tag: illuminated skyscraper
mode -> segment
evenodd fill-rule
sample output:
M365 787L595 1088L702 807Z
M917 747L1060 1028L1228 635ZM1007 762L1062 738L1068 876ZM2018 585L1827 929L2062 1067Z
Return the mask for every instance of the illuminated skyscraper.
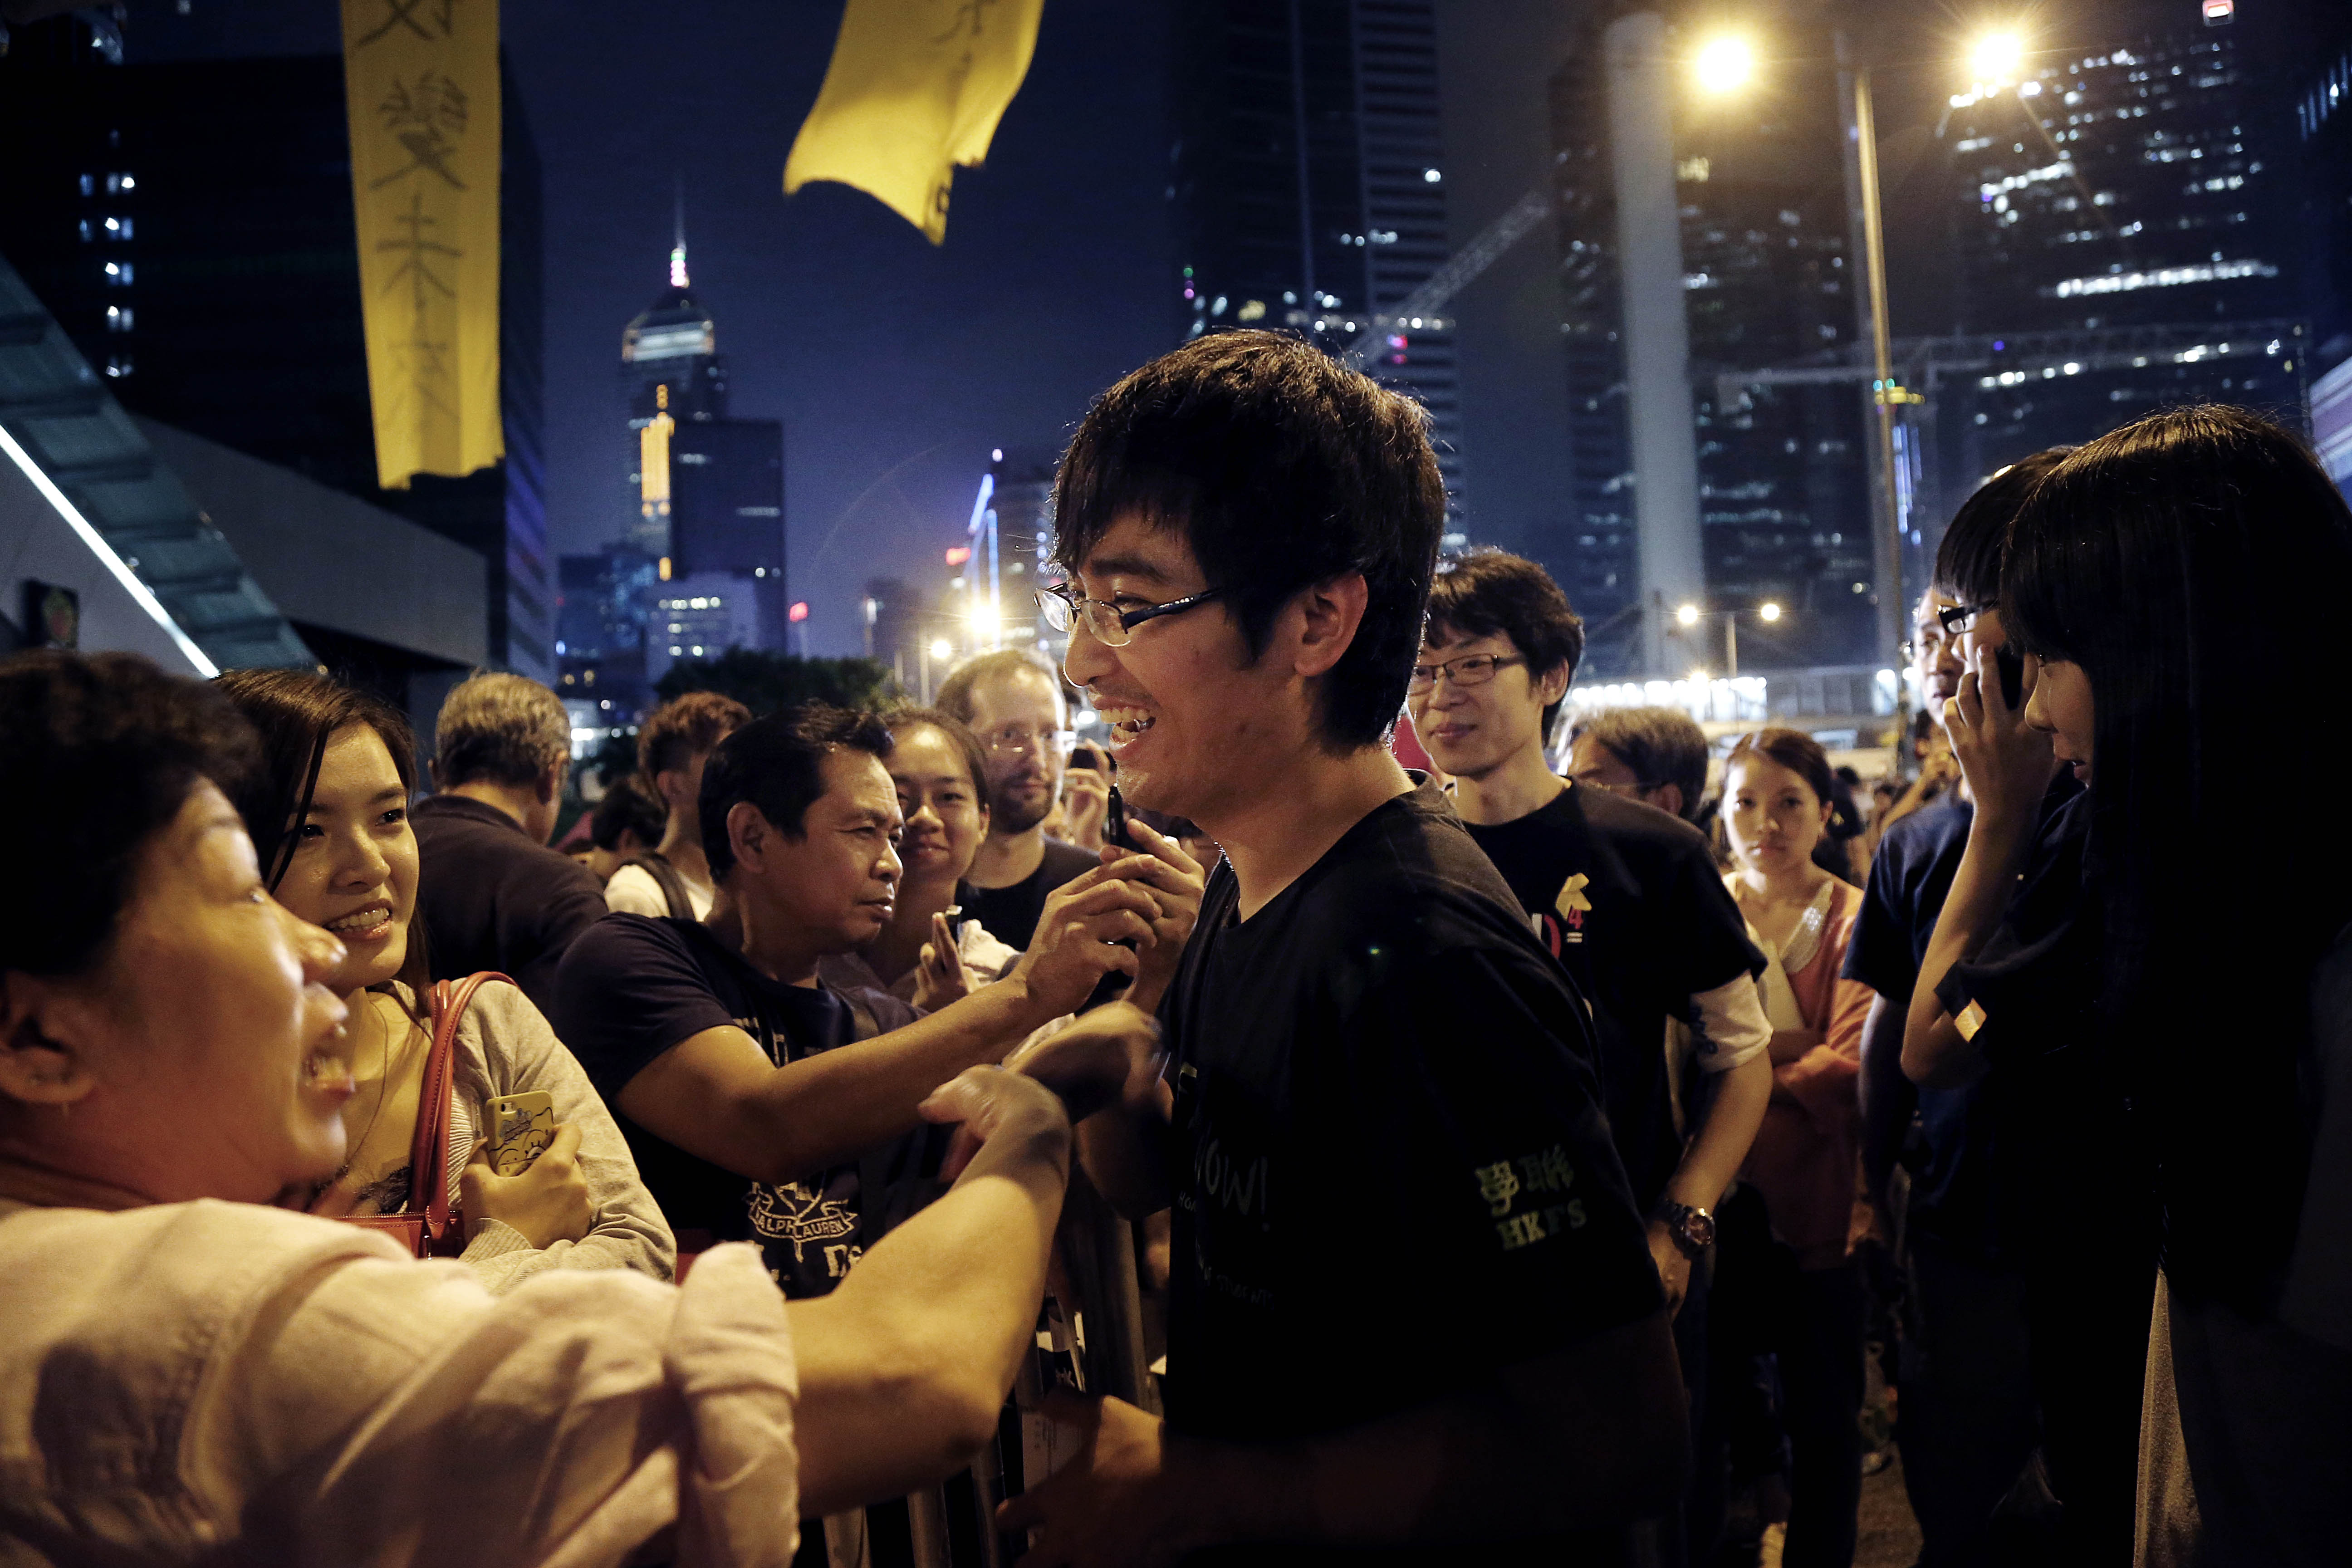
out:
M646 645L649 680L668 665L670 643L711 649L741 644L784 651L788 607L781 422L730 418L725 360L717 351L715 323L692 295L682 216L668 263L667 290L623 331L622 363L629 414L632 512L625 534L629 545L657 562L661 597L706 610L721 604L729 614L683 640L653 635ZM666 626L682 618L648 605L643 624Z
M1433 0L1204 0L1179 16L1179 129L1171 188L1182 255L1180 320L1188 337L1238 327L1290 328L1338 353L1431 276L1450 254L1439 125L1437 46ZM1426 329L1391 326L1366 370L1426 405L1454 514L1464 507L1458 380L1451 335L1433 320Z

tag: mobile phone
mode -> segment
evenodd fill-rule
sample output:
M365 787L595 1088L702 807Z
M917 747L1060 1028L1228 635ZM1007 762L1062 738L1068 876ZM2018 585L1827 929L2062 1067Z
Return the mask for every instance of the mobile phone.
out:
M535 1090L492 1098L486 1105L487 1135L491 1144L491 1163L496 1173L503 1177L522 1173L551 1142L554 1131L551 1096L548 1091Z
M1138 844L1129 827L1128 811L1118 788L1115 784L1108 787L1108 798L1104 827L1105 842L1119 848L1140 852L1142 847Z
M2005 702L2013 711L2021 703L2023 668L2023 655L2005 643L1993 651Z

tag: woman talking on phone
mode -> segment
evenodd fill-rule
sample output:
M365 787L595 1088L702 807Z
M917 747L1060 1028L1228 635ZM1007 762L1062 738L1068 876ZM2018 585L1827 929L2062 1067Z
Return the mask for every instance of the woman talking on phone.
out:
M673 1563L785 1568L799 1542L796 1523L940 1478L984 1441L1031 1338L1069 1160L1069 1121L1050 1089L995 1068L974 1068L930 1097L927 1116L964 1122L979 1147L951 1190L877 1245L830 1298L787 1305L750 1247L714 1247L679 1289L625 1268L544 1270L499 1297L463 1266L413 1258L382 1234L269 1205L329 1176L345 1158L354 1053L365 1026L339 997L345 946L275 901L229 794L255 762L256 737L219 692L129 656L37 653L0 666L0 816L42 826L0 862L0 1561L46 1563L265 1562L282 1565Z
M1969 925L1946 980L1915 996L1903 1060L1914 1078L2017 1070L2073 1057L2114 1133L2091 1180L2040 1192L2077 1249L2153 1208L2163 1269L2137 1411L2138 1538L2152 1559L2285 1566L2342 1561L2341 1485L2352 1455L2352 839L2328 829L2248 843L2247 769L2292 734L2315 777L2344 778L2352 752L2342 726L2321 720L2334 700L2344 584L2352 579L2352 510L2297 437L2247 409L2196 405L2149 416L2071 452L2034 489L2012 522L2000 579L2008 634L2025 652L2021 706L2005 700L1991 655L1978 653L1944 719L1979 805L1944 921ZM2037 918L2040 859L2025 840L2033 791L2057 767L2084 784L2072 899L2062 921Z
M583 1072L519 987L488 982L463 1001L446 1075L429 1073L436 1026L415 918L420 859L407 809L414 783L414 740L403 716L377 699L314 673L250 669L224 676L216 684L261 736L261 763L235 795L270 893L296 918L323 928L343 943L345 956L328 983L350 1010L351 1058L358 1090L342 1110L349 1142L343 1161L307 1205L317 1215L359 1218L428 1212L432 1194L419 1189L415 1154L430 1142L446 1173L447 1225L434 1251L461 1256L495 1291L545 1268L629 1268L667 1279L676 1253L669 1227L640 1180L623 1137ZM500 1174L492 1163L491 1101L533 1091L550 1096L553 1141L517 1174ZM446 1127L442 1138L419 1141L419 1125Z

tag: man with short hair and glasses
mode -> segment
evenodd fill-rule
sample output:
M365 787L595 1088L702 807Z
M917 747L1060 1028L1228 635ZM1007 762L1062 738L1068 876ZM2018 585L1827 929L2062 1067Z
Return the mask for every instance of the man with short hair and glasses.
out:
M1138 806L1196 822L1224 850L1160 1008L1166 1060L1090 1059L1050 1037L1007 1062L1079 1095L1083 1154L1095 1184L1132 1216L1173 1205L1165 1421L1113 1399L1068 1410L1090 1432L1074 1462L1006 1507L1004 1524L1040 1531L1031 1562L1058 1564L1171 1563L1212 1547L1219 1564L1579 1562L1579 1534L1670 1505L1686 1427L1659 1285L1600 1107L1586 1010L1436 786L1410 778L1387 750L1418 642L1446 503L1423 409L1293 337L1244 330L1198 339L1114 385L1082 423L1058 476L1056 553L1072 584L1045 607L1073 626L1065 668L1111 727L1123 791ZM1201 873L1181 847L1139 822L1132 829L1181 886ZM1139 965L1147 986L1165 962L1156 944Z
M1710 747L1697 722L1684 710L1658 705L1605 709L1580 720L1573 729L1566 772L1570 780L1636 800L1688 822L1696 822L1705 798Z
M1551 771L1543 748L1583 649L1583 626L1551 577L1535 562L1485 549L1441 564L1406 701L1416 732L1433 761L1454 777L1454 808L1508 884L1544 944L1569 972L1593 1010L1605 1110L1670 1307L1684 1381L1696 1404L1704 1399L1714 1212L1744 1162L1774 1089L1771 1033L1754 979L1764 965L1696 828L1633 796L1643 780L1621 792L1562 779ZM1720 1523L1721 1489L1701 1476L1692 1490L1695 1559L1704 1557Z
M978 655L954 668L937 691L937 706L971 726L986 749L989 830L967 876L967 895L960 900L964 913L1012 948L1027 948L1049 894L1098 863L1094 851L1046 835L1044 826L1063 792L1066 767L1074 741L1060 676L1045 658L1027 648L1004 648ZM1107 780L1083 796L1097 813L1107 799Z

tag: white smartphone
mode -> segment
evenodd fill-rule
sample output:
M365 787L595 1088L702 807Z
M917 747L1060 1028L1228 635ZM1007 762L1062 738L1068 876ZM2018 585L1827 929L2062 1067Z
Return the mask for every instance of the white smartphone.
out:
M485 1133L491 1144L491 1162L497 1173L504 1177L522 1173L551 1142L554 1130L551 1096L548 1091L527 1091L491 1099L486 1106L488 1124Z

